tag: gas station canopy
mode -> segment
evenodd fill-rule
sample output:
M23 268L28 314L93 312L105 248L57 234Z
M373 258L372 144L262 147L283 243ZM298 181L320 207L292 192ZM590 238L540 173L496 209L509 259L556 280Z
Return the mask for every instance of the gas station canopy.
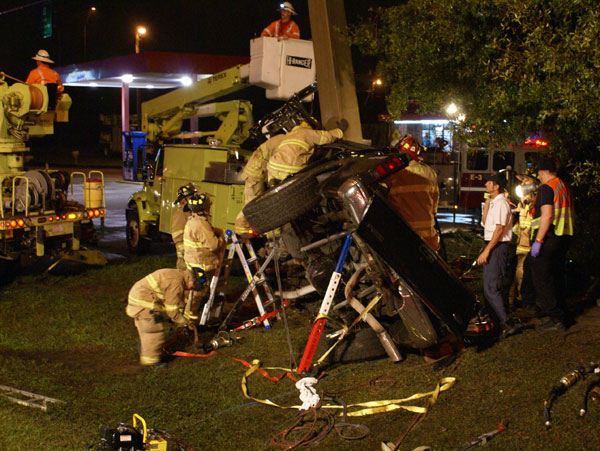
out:
M126 55L55 68L60 75L65 86L88 87L107 87L122 88L124 84L128 84L130 88L160 89L181 87L239 64L245 64L249 62L249 57L165 52L146 52L138 54Z

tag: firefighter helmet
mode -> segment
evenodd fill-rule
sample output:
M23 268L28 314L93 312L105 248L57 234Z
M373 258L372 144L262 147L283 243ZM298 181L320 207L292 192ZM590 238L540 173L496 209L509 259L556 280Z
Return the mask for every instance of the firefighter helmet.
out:
M187 183L189 184L184 185L179 188L177 192L177 196L174 202L174 204L180 203L183 199L188 197L198 192L192 183Z
M199 212L208 210L211 204L209 197L206 193L194 193L188 200L188 204L187 204L192 212Z
M399 144L399 150L401 153L405 153L409 154L412 159L416 161L420 161L419 155L422 149L422 147L416 138L409 134L403 137Z

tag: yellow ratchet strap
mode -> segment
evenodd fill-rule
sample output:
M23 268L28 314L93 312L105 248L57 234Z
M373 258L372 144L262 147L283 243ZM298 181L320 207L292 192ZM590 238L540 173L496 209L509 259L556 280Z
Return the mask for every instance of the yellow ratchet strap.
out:
M346 405L345 409L349 409L355 407L364 407L362 409L351 412L347 412L345 416L364 416L401 409L420 414L426 413L431 406L433 406L438 399L440 393L449 389L456 383L456 378L452 377L445 377L440 380L434 390L430 392L415 394L406 398L389 400L370 401L366 402ZM247 386L247 381L250 375L260 369L260 361L255 359L249 368L242 377L241 386L244 397L259 403L283 409L300 409L301 405L287 406L282 406L275 403L268 399L261 400L250 395ZM407 405L401 403L429 397L426 407ZM344 409L344 406L338 405L323 405L322 408L331 409ZM274 367L264 369L280 370L289 372L289 369ZM286 375L281 376L270 380L279 380ZM339 415L343 415L342 411Z
M344 333L340 334L337 340L317 361L317 365L321 364L333 350L343 339L346 335L359 321L363 319L366 315L379 301L382 297L382 295L377 295L371 300L367 306L357 318L353 322L349 327L343 325Z

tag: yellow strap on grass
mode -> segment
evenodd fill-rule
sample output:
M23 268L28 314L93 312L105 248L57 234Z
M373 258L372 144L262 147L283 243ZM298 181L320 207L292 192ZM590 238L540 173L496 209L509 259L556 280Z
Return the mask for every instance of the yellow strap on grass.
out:
M441 379L433 391L425 393L418 393L406 398L389 400L370 401L362 403L350 404L346 406L336 405L323 405L322 408L331 409L349 409L355 407L362 407L364 408L353 412L347 412L345 416L363 416L401 409L417 413L426 413L431 406L433 406L438 399L440 393L449 389L456 383L456 378L452 377L447 377ZM248 390L247 383L249 377L260 368L260 361L255 359L242 377L241 386L244 397L259 403L283 409L301 409L300 405L288 406L282 406L275 403L268 399L259 399L250 395ZM429 396L426 407L406 405L401 404L416 399L421 399ZM265 369L273 369L282 370L288 372L288 369L273 367ZM343 415L342 411L339 415Z
M344 332L339 336L337 340L317 361L317 365L322 363L333 350L343 339L346 335L359 321L363 319L366 315L379 301L382 297L382 295L376 295L370 302L367 306L361 313L353 322L349 327L344 326Z

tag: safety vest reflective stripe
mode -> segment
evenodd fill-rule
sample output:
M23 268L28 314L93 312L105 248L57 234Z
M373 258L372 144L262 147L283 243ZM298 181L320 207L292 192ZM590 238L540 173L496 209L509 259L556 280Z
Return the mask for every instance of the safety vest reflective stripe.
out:
M269 164L269 168L273 171L277 171L292 174L297 172L304 168L304 166L297 166L287 165L270 161Z
M278 147L278 149L280 149L285 146L290 145L296 145L308 151L310 150L310 147L308 143L304 141L299 139L295 139L291 138L292 139L287 139L283 141L282 142ZM321 131L322 135L321 139L323 140L325 132L322 132Z
M128 298L128 304L133 306L137 306L151 310L161 306L160 304L156 304L156 303L152 301L148 301L135 298L134 298L130 296Z
M198 242L194 241L184 238L184 246L197 249L204 249L208 247L204 246Z
M553 208L553 218L552 223L554 227L554 234L558 236L569 235L573 235L573 210L572 199L569 191L565 184L557 177L545 183L554 191ZM540 227L541 216L531 220L531 237L533 238L535 231Z
M151 288L159 299L164 300L165 296L158 284L152 275L152 273L145 278L148 282Z
M518 245L516 251L517 254L522 254L520 255L527 254L528 254L531 248L530 246L524 246Z
M46 79L42 71L38 68L39 69L36 69L39 74L41 79L41 83L39 84L45 85L46 83Z

